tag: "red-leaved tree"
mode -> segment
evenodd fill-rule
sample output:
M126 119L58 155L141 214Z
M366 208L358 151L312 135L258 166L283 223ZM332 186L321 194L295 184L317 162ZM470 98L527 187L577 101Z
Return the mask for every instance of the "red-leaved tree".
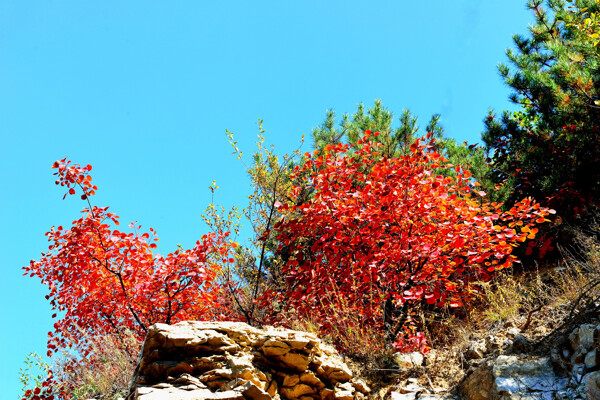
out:
M414 315L427 307L461 307L476 294L478 282L488 280L495 271L510 267L516 260L512 253L513 247L535 236L537 230L533 225L546 221L545 216L552 211L541 207L531 199L524 199L506 212L501 211L501 204L483 202L484 193L476 191L469 172L448 164L435 150L434 140L418 140L412 147L412 154L399 158L381 157L374 135L367 131L356 153L349 153L347 145L328 146L324 155L306 153L304 165L296 168L296 178L302 182L294 190L296 198L310 199L279 207L284 217L275 227L281 242L280 251L290 256L284 268L288 278L286 290L281 295L280 302L296 313L319 323L322 330L338 332L363 327L375 328L395 341L400 350L427 350L423 334L413 329L417 326ZM348 328L349 320L360 325ZM452 168L452 173L441 173Z
M230 312L221 302L223 290L217 279L221 264L229 262L229 252L233 244L229 242L227 233L219 235L212 233L204 236L189 250L179 249L165 256L153 253L158 239L154 230L142 233L139 226L130 225L131 231L127 233L114 229L119 223L118 216L101 207L92 206L89 199L97 190L89 173L92 168L89 164L84 167L65 159L53 163L58 178L56 183L68 189L65 197L81 191L81 198L87 201L88 207L81 211L83 215L68 228L62 226L54 227L46 234L50 243L48 250L39 261L32 260L24 275L37 276L51 291L46 297L54 310L61 314L54 326L54 331L48 333L48 356L64 348L77 352L80 356L94 360L89 339L109 335L120 341L135 363L138 349L132 349L121 336L126 332L142 339L149 326L155 323L174 323L184 320L206 320L224 318L223 313Z

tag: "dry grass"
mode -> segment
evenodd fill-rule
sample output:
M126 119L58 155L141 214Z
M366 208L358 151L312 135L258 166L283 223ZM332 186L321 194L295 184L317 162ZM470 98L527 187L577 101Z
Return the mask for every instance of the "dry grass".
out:
M544 306L549 304L556 295L554 288L543 280L538 270L517 277L508 271L498 275L491 281L483 285L483 299L481 308L474 312L482 315L478 318L474 318L479 328L484 328L496 325L502 325L506 322L514 322L524 315L530 316Z
M308 332L319 336L321 340L328 344L335 346L344 358L348 358L360 363L366 368L381 368L388 367L392 359L393 350L390 345L386 343L385 338L380 329L364 323L356 314L355 310L338 308L345 303L340 302L334 311L332 305L332 319L337 322L328 326L325 331L321 322L307 318L301 318L294 314L288 314L282 323L292 329Z
M543 271L536 268L517 274L509 270L497 275L495 279L483 285L483 295L480 303L473 309L469 318L462 320L466 324L462 328L470 339L480 338L503 328L516 327L533 338L550 346L551 339L560 337L573 326L599 314L600 310L600 226L599 219L592 216L586 223L581 223L578 228L571 228L568 232L570 237L569 246L558 245L562 255L553 264L544 266Z

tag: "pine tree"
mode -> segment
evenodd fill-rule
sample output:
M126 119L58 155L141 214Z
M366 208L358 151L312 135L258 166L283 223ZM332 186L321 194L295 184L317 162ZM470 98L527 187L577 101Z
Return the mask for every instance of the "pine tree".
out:
M437 141L438 150L454 165L459 165L471 171L475 180L482 184L485 188L490 185L486 184L487 166L485 159L484 149L464 142L459 144L452 138L445 137L440 114L434 114L427 123L424 131L420 131L417 117L412 114L410 110L403 109L399 119L399 126L393 128L394 114L383 106L381 100L375 100L373 107L366 110L362 103L358 105L357 110L352 116L345 113L337 127L335 111L328 110L323 123L312 131L314 149L322 152L325 146L340 143L350 144L350 153L359 147L358 141L367 130L381 133L374 140L383 144L381 151L383 157L393 158L409 154L411 146L417 138L431 132ZM448 174L447 170L439 173Z
M495 194L501 200L514 200L529 196L545 201L565 216L573 215L583 206L595 203L600 193L600 57L598 44L600 3L595 0L547 0L545 7L542 0L531 0L527 5L533 12L536 21L529 29L529 37L514 35L515 49L507 50L509 65L501 64L498 71L513 91L509 99L522 107L518 112L505 112L497 119L492 112L485 120L486 129L482 137L492 161L492 168L489 177L501 190Z
M381 133L376 139L383 144L382 155L386 157L393 157L403 154L408 151L410 146L414 141L419 130L417 123L418 119L409 110L404 109L400 118L400 127L392 128L394 114L382 106L381 100L375 100L373 107L366 110L362 103L358 104L357 111L350 117L348 113L343 115L338 127L336 127L336 120L335 111L328 109L323 123L312 131L314 149L322 151L328 145L334 145L338 143L348 143L351 147L351 151L359 147L358 142L366 130ZM437 136L441 138L443 130L439 124L440 115L433 115L427 128L435 129Z

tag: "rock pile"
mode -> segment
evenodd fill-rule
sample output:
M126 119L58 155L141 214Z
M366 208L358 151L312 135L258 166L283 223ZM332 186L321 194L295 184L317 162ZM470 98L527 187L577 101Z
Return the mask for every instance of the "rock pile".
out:
M150 328L143 346L139 363L133 378L128 400L180 399L184 400L268 400L272 399L305 400L362 400L369 391L368 386L362 381L354 379L352 373L334 349L326 345L311 334L290 330L274 329L260 330L243 323L231 322L188 322L173 325L157 324Z
M492 356L478 362L477 367L471 371L461 385L460 390L466 400L492 400L541 399L600 400L600 325L586 324L578 327L572 331L563 347L553 350L549 357L538 357L527 354L535 344L517 332L513 332L514 338L503 343L513 355L502 354ZM471 346L468 353L474 360L480 358L490 351L486 341L480 341Z
M487 360L465 379L461 388L466 400L494 400L498 399L509 400L525 398L529 399L550 400L555 398L555 394L565 390L568 382L567 378L556 375L548 357L534 358L522 358L518 356L501 355L494 359Z
M600 399L600 325L590 324L584 324L573 330L568 337L568 341L565 348L554 350L551 354L551 358L557 369L564 373L570 377L569 387L567 391L568 398Z

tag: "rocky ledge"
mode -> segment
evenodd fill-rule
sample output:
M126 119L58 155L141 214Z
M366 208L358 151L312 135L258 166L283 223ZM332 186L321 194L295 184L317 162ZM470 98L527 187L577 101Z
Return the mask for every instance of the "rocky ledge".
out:
M369 388L363 381L355 379L336 351L311 334L297 331L272 328L261 330L239 322L196 322L186 321L174 325L156 324L149 329L132 382L128 400L180 399L185 400L268 400L272 399L307 400L361 400L369 393Z

